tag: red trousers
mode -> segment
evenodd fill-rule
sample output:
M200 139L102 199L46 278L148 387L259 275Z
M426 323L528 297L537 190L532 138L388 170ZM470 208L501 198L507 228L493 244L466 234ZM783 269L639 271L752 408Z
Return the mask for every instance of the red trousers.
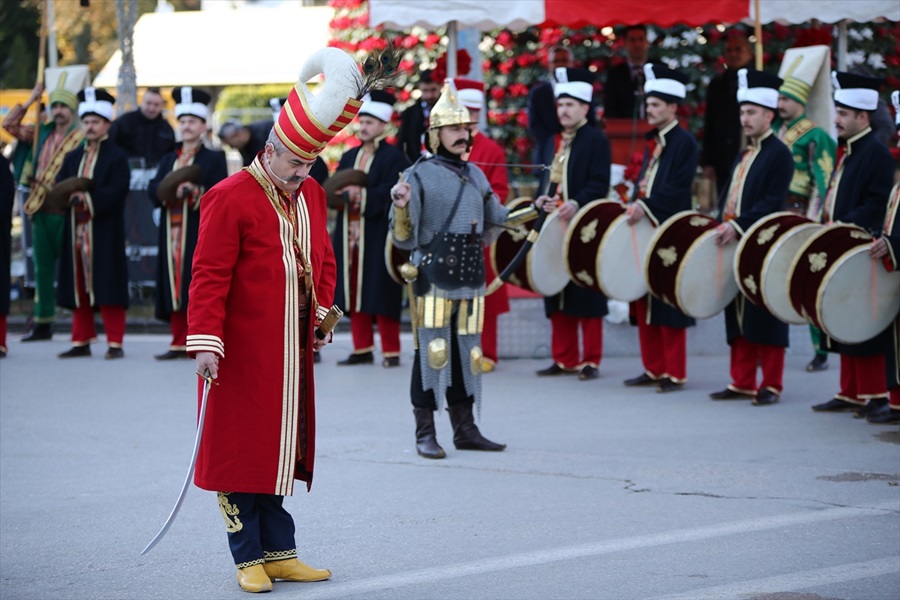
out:
M757 366L761 367L762 373L762 378L759 389L767 389L779 395L783 389L783 377L785 357L785 347L753 343L746 340L742 335L731 342L731 372L732 384L728 386L731 390L754 395L757 391L756 378Z
M563 369L573 370L586 366L599 367L602 358L603 340L603 318L585 318L573 317L560 312L556 312L551 315L551 350L553 361ZM581 330L582 338L583 354L579 350L579 325Z
M7 342L7 315L0 314L0 350L8 351Z
M481 341L483 356L489 363L496 364L498 360L497 337L497 323L498 319L497 315L491 315L485 314L483 324L483 330L481 336Z
M887 397L885 363L884 355L862 356L850 356L841 354L840 359L840 391L836 398L860 405L865 405L870 398L882 398Z
M182 351L186 350L186 340L188 325L186 311L182 310L170 313L170 328L172 335L172 340L169 349L173 351Z
M78 307L73 311L72 320L72 346L86 346L97 339L94 318L94 311L85 287L81 265L80 253L76 252L76 291L78 298ZM99 308L103 322L109 347L122 347L126 323L126 310L123 306L101 305Z
M647 324L647 297L634 302L635 314L637 322L642 362L647 375L655 379L666 377L677 383L684 383L686 379L686 329Z
M387 357L400 356L400 321L381 315L373 315L365 313L357 312L351 314L351 333L355 354L374 351L374 331L373 324L376 322L381 339L382 351L383 356Z
M900 386L896 386L889 389L889 408L896 410L900 410Z

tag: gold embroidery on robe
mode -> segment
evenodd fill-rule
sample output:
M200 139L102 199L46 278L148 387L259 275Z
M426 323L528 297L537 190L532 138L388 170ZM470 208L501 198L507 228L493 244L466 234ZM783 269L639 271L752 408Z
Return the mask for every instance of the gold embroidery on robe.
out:
M243 530L243 524L237 516L240 512L236 504L229 503L228 498L229 492L218 492L218 500L220 511L226 523L226 531L229 533L235 533Z

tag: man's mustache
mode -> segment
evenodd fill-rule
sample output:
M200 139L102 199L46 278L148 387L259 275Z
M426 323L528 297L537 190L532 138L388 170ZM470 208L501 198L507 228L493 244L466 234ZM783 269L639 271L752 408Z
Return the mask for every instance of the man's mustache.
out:
M466 140L462 139L464 140L459 140L452 145L454 146L464 146L468 144L467 140Z

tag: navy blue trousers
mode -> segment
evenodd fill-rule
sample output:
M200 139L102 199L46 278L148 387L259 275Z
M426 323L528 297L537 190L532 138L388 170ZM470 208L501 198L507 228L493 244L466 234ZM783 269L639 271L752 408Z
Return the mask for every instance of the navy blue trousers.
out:
M296 557L295 527L292 517L283 507L283 496L277 495L234 492L219 492L218 497L220 510L226 522L229 546L237 568L244 568L269 561L283 560Z

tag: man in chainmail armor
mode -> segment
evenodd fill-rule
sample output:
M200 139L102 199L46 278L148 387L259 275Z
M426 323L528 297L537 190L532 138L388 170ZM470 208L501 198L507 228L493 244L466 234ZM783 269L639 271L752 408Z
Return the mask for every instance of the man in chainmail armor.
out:
M417 452L425 458L444 458L445 452L436 441L433 415L445 396L454 432L454 446L460 450L502 451L506 445L494 443L482 436L474 421L473 404L480 406L482 362L481 337L483 321L485 286L483 247L497 227L507 222L508 211L492 191L488 179L479 168L464 161L461 156L471 148L470 114L459 101L454 83L447 79L440 98L432 110L426 142L432 155L421 159L402 173L398 182L392 189L391 230L395 246L411 251L411 260L403 269L410 288L411 312L416 340L416 347L411 386L411 396L416 422Z

